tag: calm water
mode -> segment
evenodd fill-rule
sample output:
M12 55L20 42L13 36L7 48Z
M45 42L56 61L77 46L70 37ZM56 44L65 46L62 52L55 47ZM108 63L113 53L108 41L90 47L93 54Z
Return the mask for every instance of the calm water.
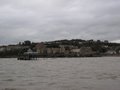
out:
M120 57L99 57L97 58L57 58L51 59L53 58L45 59L41 59L34 61L19 61L16 59L0 59L0 90L120 90Z

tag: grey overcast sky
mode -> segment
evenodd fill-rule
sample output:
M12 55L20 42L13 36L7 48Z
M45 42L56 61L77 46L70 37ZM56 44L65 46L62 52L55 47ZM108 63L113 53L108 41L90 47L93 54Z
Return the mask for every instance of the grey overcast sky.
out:
M120 0L0 0L0 44L4 44L17 43L20 41L28 40L40 42L43 41L47 41L63 39L77 39L75 38L82 39L93 39L97 40L98 39L103 40L116 41L120 41Z

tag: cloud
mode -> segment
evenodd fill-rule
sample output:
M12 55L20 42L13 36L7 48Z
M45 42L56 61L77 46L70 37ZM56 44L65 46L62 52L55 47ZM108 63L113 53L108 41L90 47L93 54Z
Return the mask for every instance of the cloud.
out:
M0 44L3 44L16 43L20 41L28 40L35 41L46 41L60 39L70 39L74 38L89 39L99 39L106 40L106 39L111 41L118 40L120 39L120 34L119 36L120 30L119 31L120 25L120 10L119 12L120 5L120 1L118 0L67 0L18 0L0 0Z

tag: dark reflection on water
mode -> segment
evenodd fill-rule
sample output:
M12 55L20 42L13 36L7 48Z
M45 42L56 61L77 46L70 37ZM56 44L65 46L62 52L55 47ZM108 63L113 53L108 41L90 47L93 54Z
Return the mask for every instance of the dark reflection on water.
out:
M18 61L18 60L14 58L10 59L0 59L0 90L120 90L120 57L102 57L98 58L53 58L55 59L49 58L45 59L40 58L39 60L33 61Z

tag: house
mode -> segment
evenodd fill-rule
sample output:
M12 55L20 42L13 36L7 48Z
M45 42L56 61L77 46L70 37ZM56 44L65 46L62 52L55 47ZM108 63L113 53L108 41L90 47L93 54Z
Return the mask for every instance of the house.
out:
M52 48L53 54L59 54L60 52L60 48Z
M40 54L44 54L46 51L46 45L43 43L38 43L35 47L37 52Z
M65 51L65 46L63 45L59 45L60 49L60 53L63 53L64 55Z
M0 46L0 52L7 51L17 50L28 49L29 47L30 46L26 46L14 45L10 45L6 46Z
M71 52L72 55L76 56L80 56L80 49L78 48L74 49L72 49Z
M71 52L78 53L80 53L80 49L72 49Z
M115 55L116 53L116 51L114 50L109 50L104 54L109 55Z
M29 47L30 46L26 46L14 45L9 45L7 46L6 47L6 51L16 50L20 50L19 49L21 50L24 49L28 49Z
M60 52L60 48L47 48L46 51L47 49L47 54L59 54Z
M53 53L52 48L46 48L46 51L47 55L52 54Z
M117 48L116 46L115 52L116 50L116 54L120 54L120 46L119 46Z
M93 52L91 47L81 47L80 50L80 55L83 56L91 56L96 52Z
M6 46L0 46L0 52L4 52L6 50Z

